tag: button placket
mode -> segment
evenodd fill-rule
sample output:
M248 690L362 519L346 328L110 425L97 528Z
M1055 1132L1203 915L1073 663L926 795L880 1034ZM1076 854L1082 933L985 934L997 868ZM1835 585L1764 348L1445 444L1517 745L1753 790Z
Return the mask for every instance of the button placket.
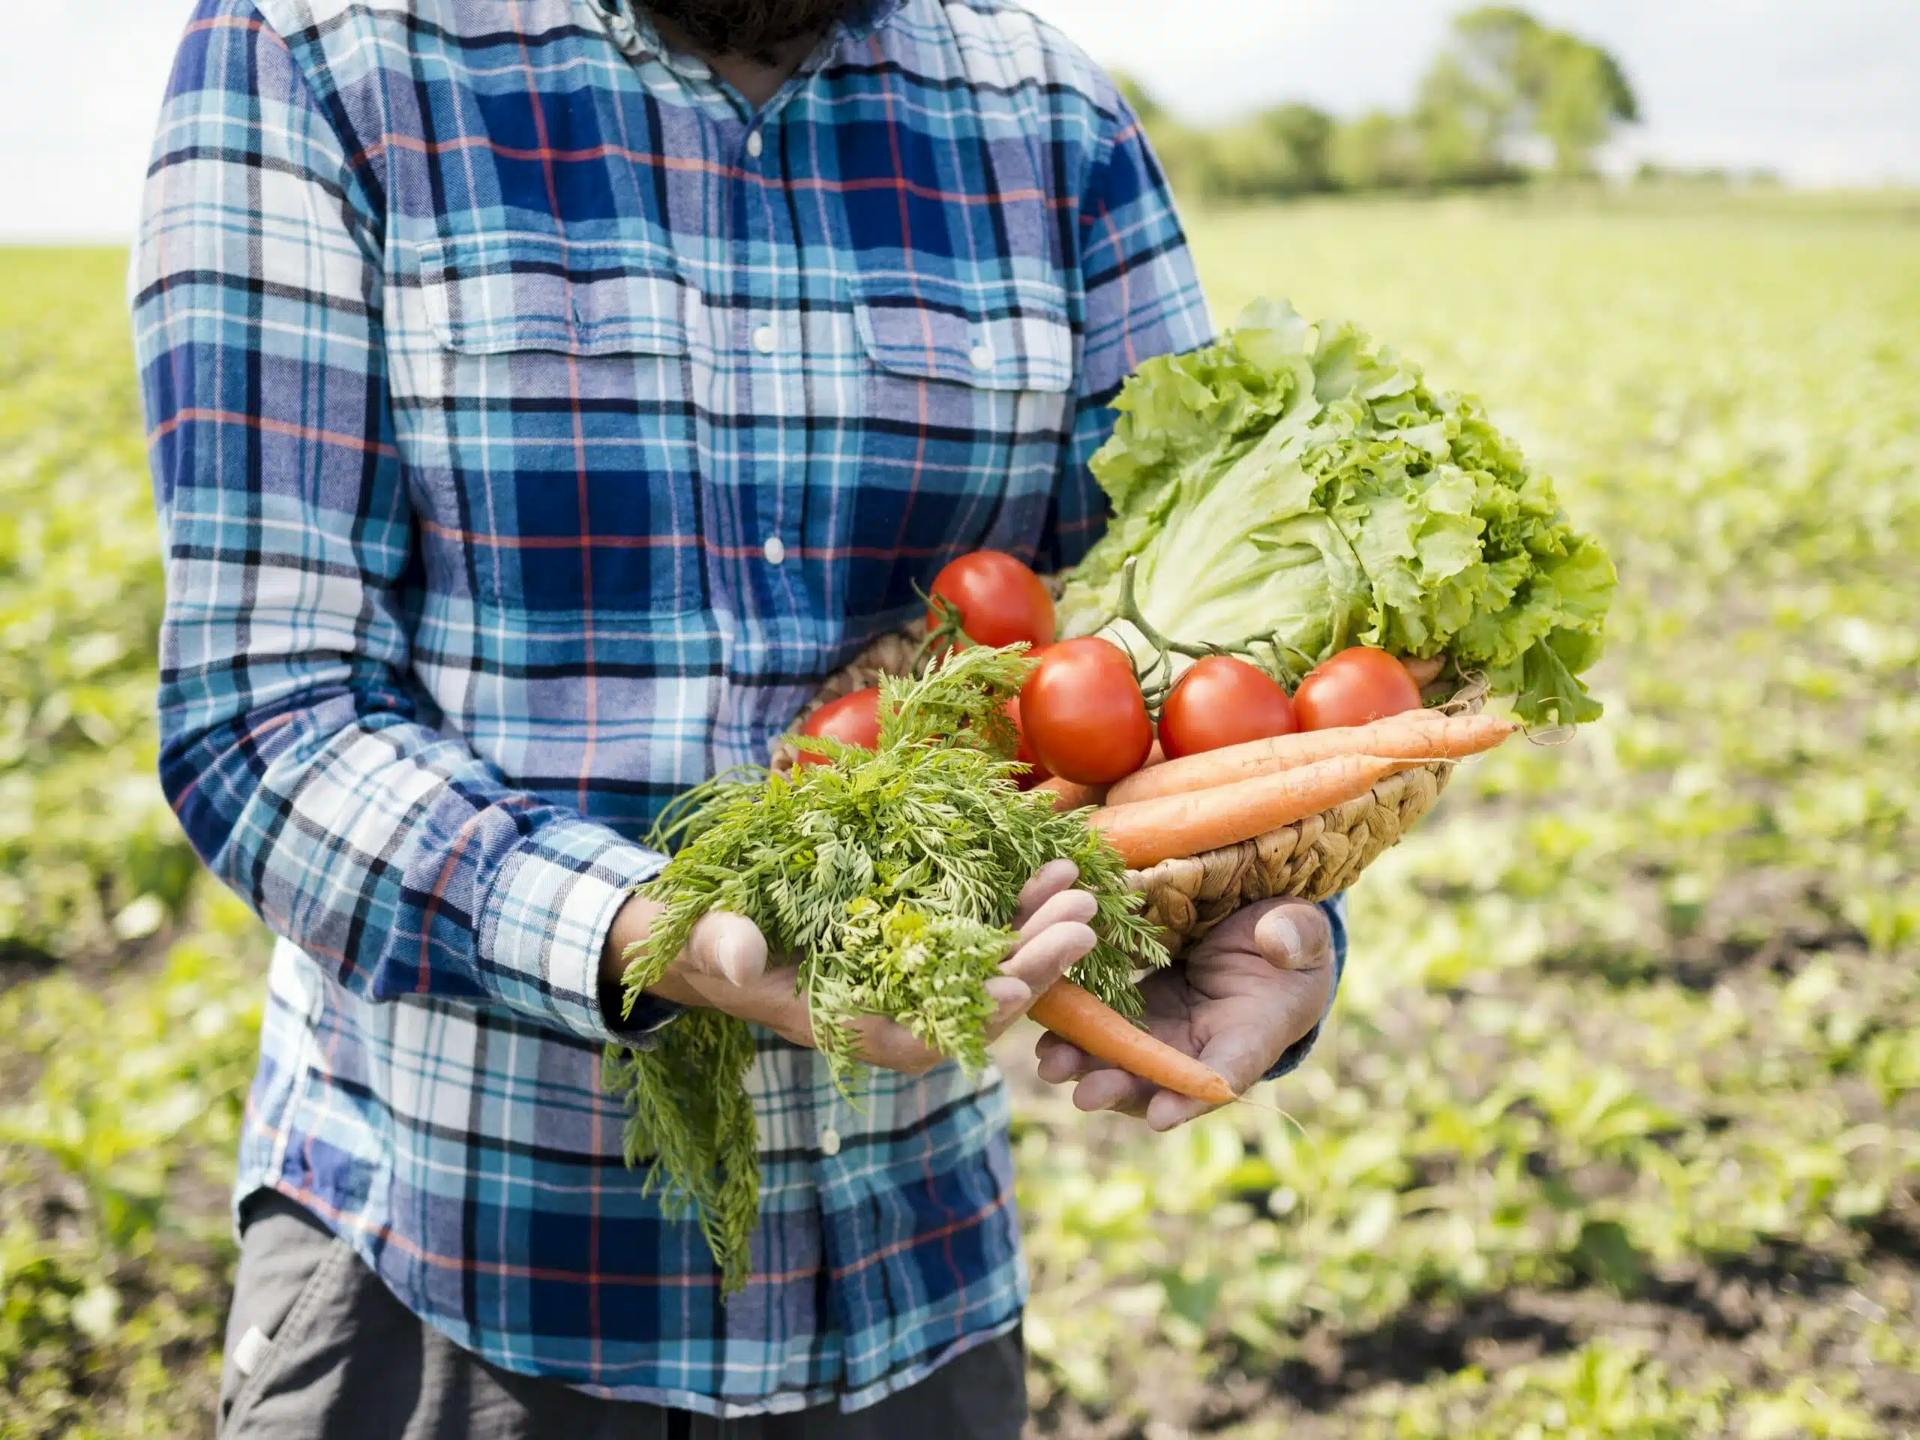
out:
M814 1129L813 1145L817 1160L830 1161L840 1154L845 1144L845 1136L835 1123L839 1110L839 1093L831 1081L824 1076L824 1067L819 1068L820 1077L808 1091L808 1108Z
M747 333L747 342L754 357L767 357L772 362L751 364L755 393L764 390L775 402L770 409L777 415L783 408L777 398L791 379L791 371L804 347L804 336L796 331L796 321L783 317L788 299L775 281L769 294L753 296L756 303L768 304ZM748 232L778 249L793 238L781 235L777 214L760 191L759 165L767 149L766 129L785 92L756 113L743 114L747 127L737 153L745 156L732 183L745 188L749 198L743 212ZM774 467L771 473L759 476L757 517L764 529L759 547L761 560L770 568L783 567L789 556L789 513L792 507L785 467ZM798 579L790 575L769 582L775 597L791 597Z

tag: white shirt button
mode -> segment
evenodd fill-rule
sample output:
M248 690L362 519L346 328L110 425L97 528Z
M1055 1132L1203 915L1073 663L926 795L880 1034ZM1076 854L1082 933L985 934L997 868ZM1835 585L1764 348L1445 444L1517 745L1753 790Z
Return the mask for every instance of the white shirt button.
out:
M757 129L748 134L745 143L746 154L751 158L758 158L762 155L764 148L764 141L762 133Z
M786 548L782 539L777 535L770 535L765 540L762 547L763 555L768 564L777 566L784 562L786 555Z
M837 1155L841 1148L842 1138L837 1130L831 1127L825 1127L820 1131L818 1141L820 1151L824 1156L831 1157Z
M754 347L759 353L770 354L774 351L777 341L776 332L771 324L758 326L752 333L751 339Z
M232 1355L232 1365L242 1376L249 1376L256 1370L271 1348L271 1341L268 1335L257 1326L250 1326L235 1346Z
M985 371L991 366L993 359L991 350L984 344L974 345L969 354L969 362L976 371Z

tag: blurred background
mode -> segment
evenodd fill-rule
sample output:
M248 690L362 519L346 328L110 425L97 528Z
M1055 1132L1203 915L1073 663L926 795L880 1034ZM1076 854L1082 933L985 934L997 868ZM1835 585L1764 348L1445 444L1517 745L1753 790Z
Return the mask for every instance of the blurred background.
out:
M1315 1062L1275 1092L1299 1124L1248 1110L1161 1139L1038 1092L1023 1041L1008 1051L1036 1298L1029 1326L1036 1435L1068 1437L1871 1437L1920 1435L1920 418L1920 92L1920 22L1904 0L1557 3L1461 11L1426 0L1033 0L1122 75L1179 192L1218 317L1262 293L1366 324L1449 384L1478 391L1617 556L1623 582L1599 685L1609 716L1567 747L1501 750L1359 887L1347 987ZM0 59L0 852L0 1396L0 1436L186 1436L206 1430L232 1255L224 1203L236 1117L254 1056L263 936L197 871L153 781L152 650L161 586L122 295L128 233L182 0L63 0L10 9Z

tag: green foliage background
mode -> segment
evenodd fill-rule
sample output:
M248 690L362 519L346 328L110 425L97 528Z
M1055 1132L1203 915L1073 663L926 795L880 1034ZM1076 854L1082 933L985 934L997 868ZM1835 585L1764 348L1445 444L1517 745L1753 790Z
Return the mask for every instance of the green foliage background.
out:
M1460 777L1437 815L1361 885L1347 991L1316 1061L1275 1093L1301 1124L1247 1110L1156 1140L1116 1117L1083 1117L1027 1080L1023 1038L1006 1056L1019 1094L1020 1189L1037 1291L1029 1330L1038 1434L1083 1437L1869 1437L1920 1432L1920 682L1920 207L1907 198L1689 203L1645 197L1550 207L1521 199L1317 204L1198 217L1193 234L1221 318L1258 292L1290 296L1307 314L1351 316L1425 361L1439 383L1470 387L1557 477L1570 509L1608 541L1623 574L1601 725L1564 748L1510 747ZM229 1264L224 1177L253 1050L264 945L252 922L198 878L152 781L151 646L160 586L115 253L0 251L0 964L0 1393L0 1436L204 1433Z
M1179 194L1223 201L1282 198L1330 191L1433 190L1504 185L1542 176L1565 180L1591 176L1596 154L1618 125L1639 120L1638 99L1616 56L1579 35L1544 24L1519 7L1494 4L1457 13L1403 113L1379 107L1345 119L1300 101L1277 104L1223 125L1195 126L1166 111L1140 83L1126 76L1120 82ZM1721 172L1693 172L1692 179L1721 183L1733 177ZM1662 178L1665 171L1643 165L1642 179Z

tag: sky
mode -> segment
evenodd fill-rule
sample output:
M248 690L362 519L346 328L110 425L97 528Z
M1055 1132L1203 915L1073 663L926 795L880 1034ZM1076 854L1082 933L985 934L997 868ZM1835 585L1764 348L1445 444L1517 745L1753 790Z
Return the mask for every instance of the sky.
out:
M1619 56L1640 97L1645 123L1626 134L1612 158L1623 165L1651 156L1675 164L1770 168L1798 185L1920 183L1920 6L1913 0L1532 0L1533 13L1605 44ZM16 0L8 9L0 76L0 239L125 239L130 232L159 95L189 0ZM1442 0L1026 0L1104 63L1132 71L1171 109L1203 122L1290 98L1311 101L1339 114L1405 106L1455 7Z

